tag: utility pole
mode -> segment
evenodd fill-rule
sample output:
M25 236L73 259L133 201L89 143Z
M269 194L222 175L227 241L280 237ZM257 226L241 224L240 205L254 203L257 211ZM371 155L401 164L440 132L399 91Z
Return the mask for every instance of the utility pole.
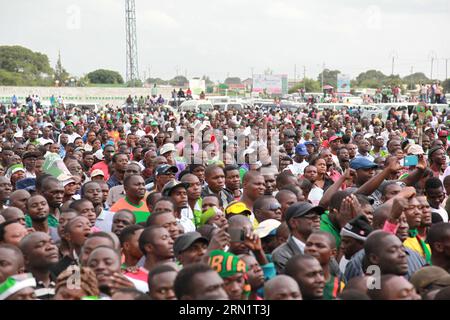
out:
M254 67L249 68L251 69L251 78L252 80L250 92L251 94L253 90L254 76Z
M410 89L413 90L414 89L413 86L414 85L413 82L414 81L412 77L411 78L411 85ZM410 75L414 74L413 73L413 66L411 66L410 71Z
M394 66L395 62L395 58L393 55L392 60L392 66L391 75L395 74L394 73Z
M394 75L395 65L395 59L399 58L398 57L398 55L396 51L392 51L391 53L392 61L391 73L392 77Z
M297 64L294 64L294 87L296 85L297 81L296 65Z
M432 55L431 60L431 67L430 78L432 81L433 77L433 70L434 58Z
M324 89L324 77L325 63L323 63L322 68L321 79L322 93Z
M445 75L445 80L449 79L448 78L448 68L447 70L448 64L448 58L446 58L445 60L445 64L446 68L445 66L446 70Z
M304 92L306 92L306 81L305 83L306 77L306 68L307 67L303 66L303 82Z
M434 60L437 59L437 56L435 51L432 51L430 54L431 61L430 76L430 80L433 80L433 74Z

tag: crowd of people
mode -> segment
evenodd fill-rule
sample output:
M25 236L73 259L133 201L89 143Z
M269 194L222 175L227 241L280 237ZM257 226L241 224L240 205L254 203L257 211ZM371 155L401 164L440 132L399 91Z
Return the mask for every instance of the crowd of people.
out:
M53 106L48 112L24 108L0 116L1 151L0 182L0 300L52 299L57 300L170 300L175 299L220 300L441 300L450 299L450 197L450 152L447 114L423 104L404 117L392 114L384 121L374 116L370 119L348 111L317 110L312 106L295 111L281 110L250 110L177 113L157 106L146 105L131 114L107 108L97 113Z

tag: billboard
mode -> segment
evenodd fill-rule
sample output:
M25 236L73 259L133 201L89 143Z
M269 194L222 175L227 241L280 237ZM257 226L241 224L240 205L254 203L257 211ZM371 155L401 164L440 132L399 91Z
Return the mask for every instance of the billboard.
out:
M337 92L340 93L350 93L350 75L346 74L338 74L337 77Z
M253 77L253 92L265 92L269 94L283 94L287 93L287 75L273 75L255 74Z
M202 91L205 92L206 92L206 87L205 80L197 79L190 79L189 82L189 86L193 94L198 95L200 95Z

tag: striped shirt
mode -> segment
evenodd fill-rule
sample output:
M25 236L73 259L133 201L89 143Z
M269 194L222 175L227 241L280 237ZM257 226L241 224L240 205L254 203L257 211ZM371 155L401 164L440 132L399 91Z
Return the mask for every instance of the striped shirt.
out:
M52 279L50 282L48 287L45 287L44 283L41 281L37 281L37 284L35 290L35 294L37 298L37 299L44 300L52 300L55 294L56 283ZM52 275L51 278L53 278Z

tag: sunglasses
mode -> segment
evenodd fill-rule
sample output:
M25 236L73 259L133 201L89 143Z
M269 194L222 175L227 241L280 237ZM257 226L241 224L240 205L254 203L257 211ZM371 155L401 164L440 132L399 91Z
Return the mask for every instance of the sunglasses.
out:
M275 211L279 209L281 209L281 204L277 203L272 203L264 210Z

